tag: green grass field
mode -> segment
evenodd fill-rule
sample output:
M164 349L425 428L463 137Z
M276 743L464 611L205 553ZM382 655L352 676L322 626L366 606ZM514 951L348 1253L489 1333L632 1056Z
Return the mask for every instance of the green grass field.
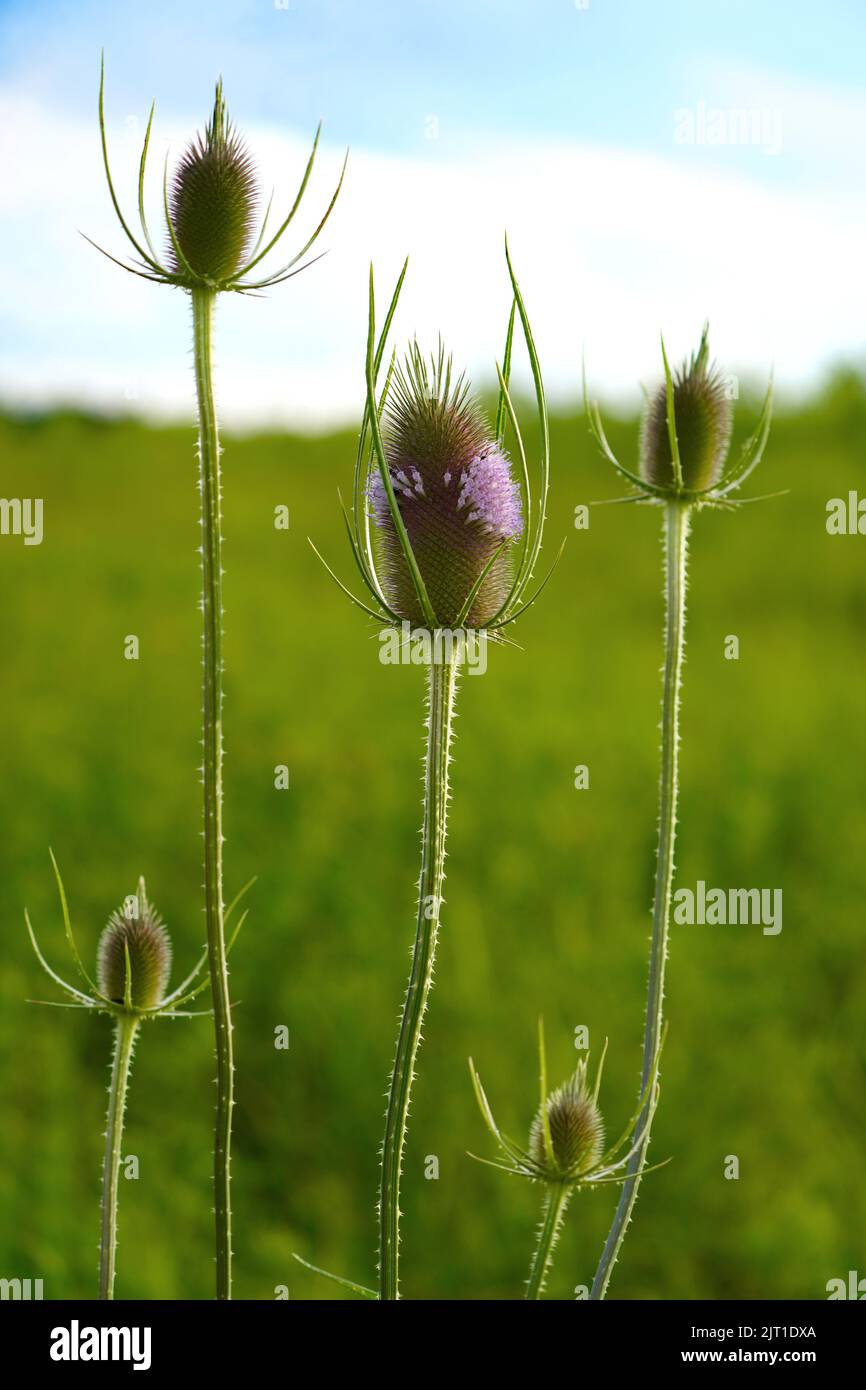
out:
M693 530L677 883L784 889L784 930L773 938L750 926L673 927L662 1097L650 1156L673 1161L646 1179L610 1295L621 1298L824 1298L827 1280L865 1269L866 957L863 948L866 823L866 539L826 535L826 500L865 486L866 397L855 380L840 377L816 404L780 412L753 492L791 491L733 514L703 512ZM234 1178L236 1297L334 1298L341 1290L293 1264L292 1251L364 1283L374 1280L377 1149L413 929L421 786L423 673L379 664L375 628L330 583L305 541L310 533L347 580L352 573L335 494L350 478L354 439L347 433L317 440L274 435L225 440L228 893L258 874L233 966L238 1072ZM554 481L545 556L568 534L565 556L544 598L512 632L523 649L492 649L487 675L461 684L441 953L414 1102L404 1186L403 1294L408 1298L519 1298L538 1216L539 1191L471 1162L466 1149L493 1156L468 1083L467 1055L474 1055L501 1123L523 1135L536 1105L535 1020L545 1014L553 1080L573 1066L575 1026L611 1040L602 1105L611 1132L623 1126L637 1094L654 854L661 647L660 514L646 507L595 508L588 532L572 529L574 506L621 492L576 417L553 421ZM45 539L37 548L0 536L0 813L0 1114L0 1277L43 1277L47 1299L96 1293L99 1180L111 1025L24 1002L54 997L25 940L24 903L54 966L70 974L47 848L56 850L87 960L108 915L143 874L172 931L178 980L203 943L200 864L198 531L193 433L60 415L0 422L2 494L45 498ZM209 1018L146 1028L134 1068L124 1153L139 1157L140 1179L121 1183L118 1298L211 1298L213 1281L210 1180L214 1069ZM590 1281L617 1196L605 1188L572 1203L547 1296L562 1299ZM635 422L614 422L610 436L628 460L635 452ZM274 530L274 506L290 506L291 530ZM274 790L274 766L290 766L290 790ZM573 789L577 763L590 766L590 790ZM726 635L740 637L740 661L723 659ZM140 660L123 659L126 635L138 635ZM278 1025L290 1027L289 1052L273 1047ZM739 1180L725 1180L726 1156L739 1156ZM439 1180L423 1176L428 1155L439 1157ZM742 406L741 433L756 413Z

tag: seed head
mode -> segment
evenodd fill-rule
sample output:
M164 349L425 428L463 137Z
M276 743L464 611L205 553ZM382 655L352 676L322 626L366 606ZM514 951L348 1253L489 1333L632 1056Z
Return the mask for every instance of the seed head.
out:
M732 423L732 405L717 369L710 362L706 327L699 348L673 377L674 414L684 490L699 491L717 484L722 475L730 443ZM668 426L666 389L663 383L649 402L642 422L640 456L641 473L644 479L655 486L673 490L676 484Z
M170 211L175 234L184 258L195 273L218 284L239 272L249 248L259 199L256 169L243 142L229 121L220 80L217 84L213 115L203 138L200 134L191 143L182 157L174 176L170 199ZM175 273L184 273L172 242L168 248L169 261Z
M504 542L514 542L523 532L520 491L512 476L509 457L496 442L463 376L452 384L452 365L441 347L429 367L415 343L395 373L384 420L383 439L386 460L397 503L439 627L456 626L468 595ZM370 479L369 498L377 532L386 602L400 618L418 624L425 621L394 524L383 479L377 471ZM507 598L512 578L512 545L506 545L492 563L463 622L470 628L482 628L495 616Z
M158 913L147 898L144 880L140 878L136 897L112 914L100 938L98 949L98 982L101 993L116 1004L123 1005L126 995L126 955L128 951L131 980L130 993L133 1007L139 1009L153 1008L162 1002L168 981L171 963L171 945L166 929Z
M588 1084L586 1072L586 1062L582 1061L571 1078L548 1097L545 1103L550 1130L556 1172L576 1176L594 1167L600 1159L604 1145L604 1127L603 1120ZM530 1133L530 1154L538 1165L549 1170L550 1163L546 1148L542 1112L540 1108L533 1121Z

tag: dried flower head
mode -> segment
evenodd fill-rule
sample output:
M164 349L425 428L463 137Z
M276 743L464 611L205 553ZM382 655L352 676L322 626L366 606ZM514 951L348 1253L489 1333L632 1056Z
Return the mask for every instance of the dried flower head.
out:
M394 496L437 619L443 627L457 627L468 594L476 588L475 597L463 619L471 628L481 628L501 610L513 577L513 545L523 531L520 492L504 449L495 442L463 375L452 381L452 364L440 344L438 355L428 363L414 343L401 367L396 368L383 422L383 443ZM369 495L376 527L383 592L390 607L403 620L422 624L424 616L394 523L384 480L378 471L370 476Z
M200 277L219 283L229 280L240 268L250 247L259 199L259 190L254 164L243 142L228 120L221 79L217 83L213 115L203 137L199 135L190 143L175 172L170 199L171 216L176 240L185 263ZM169 237L168 258L176 274L183 274L184 267Z
M598 405L588 399L584 380L584 398L589 429L606 459L635 490L624 501L677 501L697 507L742 505L743 500L731 496L761 462L769 434L772 411L772 376L755 429L732 464L728 462L733 420L733 405L718 369L710 362L708 328L705 324L697 352L673 375L662 340L664 381L649 400L642 423L638 472L628 469L617 459L606 437Z
M135 1009L156 1008L163 1000L171 968L171 945L164 923L147 897L145 883L141 877L136 895L126 899L123 907L113 913L100 938L98 949L97 979L101 993L116 1004L123 1004L128 997Z

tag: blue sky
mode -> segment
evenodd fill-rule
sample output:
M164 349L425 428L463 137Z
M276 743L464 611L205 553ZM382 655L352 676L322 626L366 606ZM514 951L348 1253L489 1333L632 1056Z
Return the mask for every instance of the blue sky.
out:
M702 98L726 104L724 71L744 68L854 90L862 86L866 39L866 6L851 0L590 0L586 8L565 0L286 0L181 0L95 0L5 1L0 6L3 21L0 78L25 78L44 96L61 94L70 111L91 112L94 59L102 45L108 50L118 100L137 111L156 95L179 115L196 121L218 70L249 118L307 127L325 113L337 138L400 152L412 147L422 115L437 111L450 129L544 135L578 135L646 150L669 142L670 109Z
M361 266L372 254L389 276L402 249L415 252L415 287L407 330L438 331L434 312L451 308L457 341L472 370L484 371L501 335L494 323L502 226L508 225L547 334L553 392L566 396L576 380L573 341L585 342L602 390L625 394L636 375L654 372L658 329L695 335L706 312L719 322L722 346L739 370L756 375L771 355L784 387L808 386L836 358L863 354L866 317L845 280L866 228L861 172L866 129L866 7L854 0L653 0L403 0L189 0L112 3L105 0L0 1L0 94L5 191L0 197L0 251L5 266L0 316L0 397L45 400L76 396L111 409L118 396L150 413L180 412L186 388L148 365L184 313L155 307L156 287L123 284L75 243L74 228L94 229L119 248L99 183L94 114L99 49L107 50L109 131L121 181L134 169L134 139L155 96L158 127L173 149L206 118L215 74L222 72L233 113L286 194L319 116L327 121L320 202L342 146L351 145L350 184L332 230L329 259L257 318L231 310L225 376L243 376L243 398L226 400L237 419L351 416L362 322ZM128 360L134 385L121 385L111 332L125 312L138 323ZM38 309L49 288L60 295L67 360ZM293 374L299 388L287 400L278 383ZM303 342L289 329L303 314Z

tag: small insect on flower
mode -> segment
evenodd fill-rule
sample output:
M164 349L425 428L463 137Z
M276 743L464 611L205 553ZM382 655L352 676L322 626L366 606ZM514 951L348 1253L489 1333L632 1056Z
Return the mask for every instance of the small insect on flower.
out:
M661 340L664 380L649 398L642 420L637 473L621 464L608 444L597 403L588 401L584 379L585 409L590 430L604 457L635 490L622 501L679 502L698 508L708 506L734 507L744 502L731 496L761 462L768 439L772 412L772 376L756 426L733 463L728 465L734 412L730 386L710 357L708 327L705 323L698 350L673 374Z
M213 112L203 135L196 136L186 148L169 183L169 164L166 156L163 180L163 212L166 229L166 248L161 258L149 231L144 205L144 190L149 146L155 107L151 107L139 165L138 210L141 232L137 237L129 226L116 195L109 164L104 111L104 60L100 74L99 119L104 167L111 200L122 229L136 254L132 262L122 262L86 237L108 260L145 279L186 289L246 293L262 290L291 278L320 257L298 264L314 244L329 218L341 189L349 154L345 157L337 186L322 218L302 247L285 265L255 280L250 274L278 244L298 211L312 173L322 128L319 124L303 176L291 208L273 236L265 240L272 199L268 203L256 237L255 225L262 199L256 166L243 140L229 119L221 78L216 85Z

